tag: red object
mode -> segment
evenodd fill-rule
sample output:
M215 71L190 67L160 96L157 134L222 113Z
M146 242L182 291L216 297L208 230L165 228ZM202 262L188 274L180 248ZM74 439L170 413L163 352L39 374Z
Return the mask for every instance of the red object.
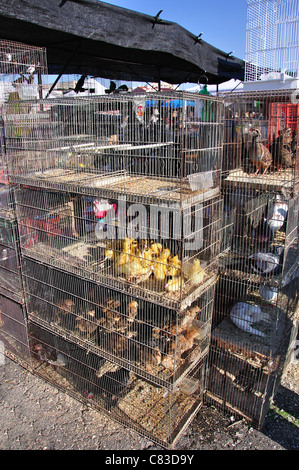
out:
M47 236L49 237L53 237L57 235L61 234L60 217L58 216L51 216L51 217L43 219L36 219L33 221L34 225L34 227L45 232L46 232Z
M269 108L269 141L271 144L273 137L278 137L280 131L288 127L293 131L298 130L299 110L299 104L285 103L270 103Z

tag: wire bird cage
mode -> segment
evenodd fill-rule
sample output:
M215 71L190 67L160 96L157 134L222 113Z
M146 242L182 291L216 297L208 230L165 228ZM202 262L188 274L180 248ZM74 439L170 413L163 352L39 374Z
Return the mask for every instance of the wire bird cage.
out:
M176 206L168 206L163 200L158 204L138 204L126 201L123 195L116 199L105 197L96 198L49 191L39 188L20 187L15 193L21 248L23 255L100 283L106 286L125 291L156 303L183 310L203 291L216 281L220 243L222 208L222 199L217 195L183 210Z
M198 364L185 378L176 390L171 394L167 388L158 386L145 380L133 372L106 360L93 352L87 353L86 349L68 339L62 338L30 322L29 327L30 344L34 366L37 374L45 380L59 387L78 400L104 412L109 412L109 417L124 425L153 440L164 447L172 447L202 404L203 389L204 363Z
M31 184L61 190L66 183L75 193L85 191L92 195L99 189L115 183L114 187L118 193L131 187L131 191L140 196L157 197L167 194L174 200L185 201L208 189L215 187L219 182L222 146L222 130L221 115L223 103L215 98L198 94L177 93L124 94L94 97L93 99L83 98L39 101L37 108L36 103L24 102L16 110L15 103L6 103L4 113L4 118L6 125L6 146L11 180L22 183ZM20 122L19 114L25 119Z
M0 80L1 102L25 100L29 99L42 98L42 86L45 82L48 73L47 66L46 49L12 41L0 39Z
M204 367L209 348L215 287L217 278L223 206L220 189L223 125L222 119L223 101L213 97L187 93L120 94L88 98L30 101L4 104L5 146L10 182L16 185L14 192L20 240L22 270L28 318L32 329L31 338L68 356L69 368L42 359L35 343L31 344L32 359L42 360L47 369L33 366L35 370L78 398L107 410L107 396L109 415L167 447L172 446L202 403ZM115 381L101 379L98 370L102 363L110 374L115 371L125 377L120 396L114 391Z
M4 355L21 364L27 368L31 368L31 355L29 345L27 325L27 321L25 305L17 302L1 294L0 297L0 359L4 358Z
M298 197L298 105L291 102L292 90L285 92L248 92L229 94L225 97L227 106L224 127L224 167L221 187L224 204L222 250L219 262L219 281L216 286L209 364L210 372L208 376L207 397L221 407L241 415L260 428L277 388L283 370L298 309Z
M245 69L245 82L255 81L265 79L267 75L271 75L282 72L291 78L299 77L299 8L297 0L247 0L247 9Z
M66 337L98 355L135 373L147 380L172 390L207 353L209 347L215 285L209 288L183 312L155 304L137 297L134 293L130 295L78 277L39 263L25 257L23 262L24 286L27 299L27 311L31 321L53 331L57 336Z

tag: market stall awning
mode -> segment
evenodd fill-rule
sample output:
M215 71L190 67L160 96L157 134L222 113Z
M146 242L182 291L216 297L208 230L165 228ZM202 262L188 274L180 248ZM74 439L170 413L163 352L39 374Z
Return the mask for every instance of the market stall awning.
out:
M49 0L45 1L35 0L0 0L0 37L6 39L46 48L49 74L85 74L91 76L120 80L149 81L163 81L174 84L183 83L201 83L218 84L233 79L244 79L244 62L210 45L176 23L164 20L161 15L151 16L105 3L95 0Z

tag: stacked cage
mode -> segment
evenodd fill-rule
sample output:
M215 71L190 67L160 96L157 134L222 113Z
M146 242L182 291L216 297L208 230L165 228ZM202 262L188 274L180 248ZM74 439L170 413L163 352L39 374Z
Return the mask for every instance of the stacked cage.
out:
M297 0L247 0L246 44L245 82L251 82L272 79L278 79L277 82L284 82L286 78L293 79L299 77L299 62L298 58L299 46L298 42L299 26L299 8Z
M28 336L28 330L20 264L20 242L14 202L14 192L15 186L9 182L6 149L6 126L4 122L4 114L6 122L12 117L19 122L15 128L21 133L14 136L18 139L26 126L28 117L23 115L21 100L31 97L39 97L41 90L41 78L46 69L45 53L44 49L29 46L11 41L0 40L0 82L1 118L0 141L1 145L0 154L0 282L0 338L4 354L27 367L31 364Z
M274 396L286 363L289 345L296 329L298 313L298 154L298 142L297 138L299 104L293 102L294 90L272 92L240 92L224 95L225 104L222 194L224 200L223 231L218 282L216 292L210 358L210 370L207 397L221 407L244 417L260 428Z
M31 350L37 373L77 398L109 412L109 416L166 447L173 446L203 402L205 364L209 348L215 287L218 270L223 203L220 193L220 186L223 128L223 101L207 96L182 93L120 94L108 96L43 101L23 103L32 118L30 130L15 138L15 120L7 121L7 136L6 141L10 179L17 187L15 193L18 224L21 237L22 268L28 315L31 325L30 336ZM35 106L35 113L30 113L30 106Z

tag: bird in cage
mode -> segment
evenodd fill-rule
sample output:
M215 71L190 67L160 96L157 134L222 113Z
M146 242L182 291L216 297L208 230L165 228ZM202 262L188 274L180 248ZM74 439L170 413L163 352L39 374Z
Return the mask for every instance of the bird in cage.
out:
M182 355L187 351L193 348L195 340L199 333L196 327L191 326L177 336L170 342L167 353L162 360L162 365L167 369L174 369L175 365L180 365L182 359Z
M292 132L291 128L287 127L279 132L278 137L274 137L273 141L270 148L273 158L273 169L279 171L283 168L289 168L293 166L293 153L291 145L292 145Z
M97 328L97 324L84 318L76 318L75 330L78 330L80 336L88 338L88 339L92 337L93 333L95 333L95 332Z
M189 284L193 286L197 286L203 282L205 276L205 272L201 265L201 263L199 259L195 258L192 263L188 262L183 266L184 273Z
M174 293L179 291L184 287L185 283L184 279L181 278L183 277L175 277L167 280L167 282L165 286L165 290L170 293Z
M164 281L167 275L168 267L168 260L170 255L170 251L168 248L164 248L158 258L155 259L152 266L153 266L153 270L154 278L158 281Z
M257 250L261 250L266 248L267 247L273 242L274 238L273 233L269 224L269 222L265 216L263 215L261 219L259 221L257 225L252 227L251 236L251 241L254 246Z
M283 251L279 254L268 252L258 252L249 256L250 266L254 272L262 276L272 276L278 274L282 267L281 260L282 262Z
M60 352L53 348L47 345L39 343L35 343L33 347L33 350L36 355L41 362L44 362L52 366L65 367L67 363L66 361L66 357Z
M105 301L104 305L101 310L103 315L99 322L100 325L108 329L109 329L113 328L115 324L119 322L121 317L120 312L119 314L118 309L120 306L120 301L116 299L111 299Z
M169 258L169 260L167 268L167 276L176 277L176 276L180 276L181 272L181 260L180 260L178 255L173 255L171 254Z
M71 323L73 314L75 313L76 307L76 306L73 300L68 298L57 302L56 316L56 320L57 324L62 326L63 327L67 327Z
M162 356L160 349L157 347L152 348L145 346L143 346L139 348L139 353L141 364L142 362L144 366L146 371L152 373L155 371L156 367L160 365L161 364Z
M263 299L267 302L274 302L277 300L278 294L278 288L262 284L259 289L259 293Z
M294 130L293 132L291 145L291 149L293 156L294 160L296 158L297 146L297 138L298 140L297 135L297 130Z
M260 128L254 128L250 130L251 134L251 141L248 148L248 157L250 161L256 169L254 176L258 175L258 174L262 169L264 174L266 174L272 163L272 156L270 152L266 146L261 143L262 135Z
M245 302L239 302L234 305L230 313L230 317L232 321L237 327L246 332L254 335L260 337L266 337L266 332L271 326L271 319L268 313L262 311L258 305Z
M133 323L138 313L138 302L136 301L131 301L127 306L127 311L126 309L127 317L128 317L127 320L129 323Z

